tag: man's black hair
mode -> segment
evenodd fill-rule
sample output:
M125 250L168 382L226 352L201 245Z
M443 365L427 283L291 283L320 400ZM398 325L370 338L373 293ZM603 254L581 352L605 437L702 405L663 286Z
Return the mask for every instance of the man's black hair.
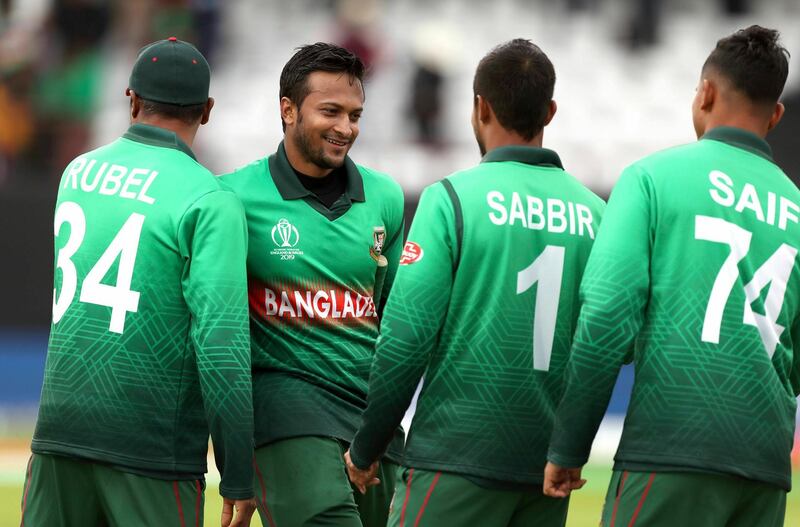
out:
M142 99L142 112L146 115L157 115L178 120L188 125L196 124L202 116L205 108L205 103L185 106L163 103Z
M358 80L362 87L363 93L363 79L365 72L365 67L363 63L355 54L340 46L329 43L319 42L297 48L297 51L285 65L281 73L279 84L279 99L286 97L296 104L299 108L309 92L307 79L310 74L316 71L320 71L347 74L351 81Z
M747 96L751 101L761 104L775 104L779 99L784 87L788 74L788 63L789 53L779 42L780 33L776 30L766 28L756 25L752 25L718 41L716 47L711 53L703 66L703 70L712 69L726 78L732 84L733 88Z
M553 94L555 81L555 72L552 63L540 48L526 39L514 39L495 48L484 57L478 65L473 84L474 96L480 95L489 103L502 127L518 134L526 140L532 140L543 128Z

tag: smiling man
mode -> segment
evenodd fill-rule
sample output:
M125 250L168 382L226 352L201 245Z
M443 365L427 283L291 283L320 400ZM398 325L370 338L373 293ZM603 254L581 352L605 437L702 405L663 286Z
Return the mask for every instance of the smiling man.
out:
M403 196L401 188L388 176L354 164L347 155L358 135L364 99L362 62L349 51L331 44L319 43L301 47L285 66L280 77L280 109L285 138L275 153L223 177L245 204L249 232L248 274L253 358L256 462L255 488L263 525L319 525L356 526L385 525L395 474L393 462L402 447L402 430L397 430L395 448L388 451L380 484L365 495L355 494L348 481L342 456L353 436L366 402L367 382L379 325L380 298L386 299L397 268L403 241Z

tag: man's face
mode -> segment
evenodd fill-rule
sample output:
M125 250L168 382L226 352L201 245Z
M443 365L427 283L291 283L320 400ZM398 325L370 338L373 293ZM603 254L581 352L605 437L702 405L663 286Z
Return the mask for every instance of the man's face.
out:
M341 167L359 132L358 124L363 108L364 97L361 82L343 73L317 71L310 74L306 80L309 92L297 110L297 119L292 123L286 123L286 137L294 141L299 152L306 161L326 170Z

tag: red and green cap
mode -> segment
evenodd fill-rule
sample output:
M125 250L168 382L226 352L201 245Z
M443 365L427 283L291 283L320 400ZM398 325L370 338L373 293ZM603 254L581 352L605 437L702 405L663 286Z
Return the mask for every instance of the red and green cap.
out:
M130 76L128 88L144 99L161 103L185 106L205 103L208 99L210 80L210 68L205 58L192 44L171 37L150 44L141 49Z

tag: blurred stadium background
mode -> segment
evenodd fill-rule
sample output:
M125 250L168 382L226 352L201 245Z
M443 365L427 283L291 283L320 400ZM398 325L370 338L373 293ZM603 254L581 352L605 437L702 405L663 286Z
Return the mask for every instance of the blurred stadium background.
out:
M783 123L770 137L778 163L798 182L800 169L800 1L796 0L538 0L155 0L0 0L0 527L18 524L22 481L41 385L52 296L52 209L61 170L74 155L117 138L127 127L127 77L138 48L148 41L174 36L197 43L213 65L212 95L217 101L210 125L201 129L195 148L201 161L217 172L227 171L274 151L281 138L277 100L279 71L296 46L320 40L340 42L360 55L371 68L361 134L351 156L359 162L391 174L405 187L409 222L421 188L453 171L473 164L480 159L470 126L472 76L477 62L492 46L514 37L528 37L541 46L556 64L558 114L545 135L545 145L559 152L568 170L605 198L623 167L654 150L694 140L689 109L702 62L720 37L753 23L779 28L792 57L784 100L787 110ZM588 467L589 487L574 497L570 515L571 526L596 525L633 377L628 368L622 374ZM207 502L208 522L217 523L219 504L212 472ZM790 493L787 525L800 525L800 493Z

